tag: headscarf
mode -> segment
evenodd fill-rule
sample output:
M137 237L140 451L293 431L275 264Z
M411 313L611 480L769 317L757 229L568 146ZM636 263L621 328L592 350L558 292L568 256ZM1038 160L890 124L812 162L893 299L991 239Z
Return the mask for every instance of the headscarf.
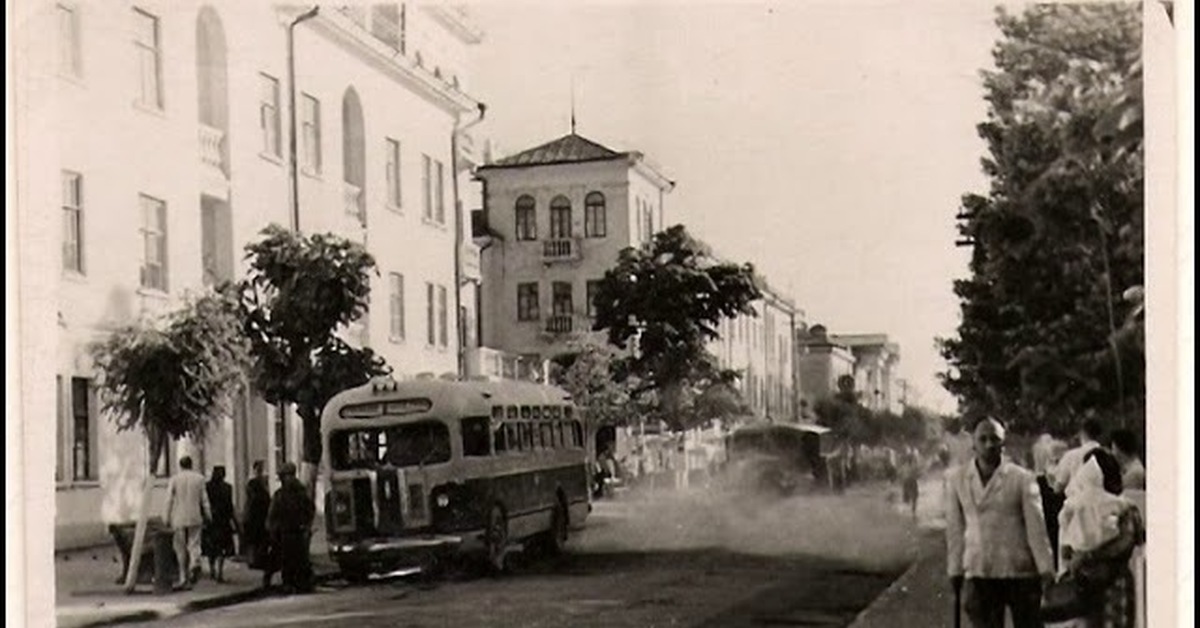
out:
M1060 545L1078 552L1094 549L1114 538L1120 533L1120 518L1133 503L1117 494L1120 490L1119 466L1114 466L1115 462L1107 452L1100 452L1090 456L1071 479L1071 490L1059 516L1060 530ZM1115 487L1112 477L1115 473Z

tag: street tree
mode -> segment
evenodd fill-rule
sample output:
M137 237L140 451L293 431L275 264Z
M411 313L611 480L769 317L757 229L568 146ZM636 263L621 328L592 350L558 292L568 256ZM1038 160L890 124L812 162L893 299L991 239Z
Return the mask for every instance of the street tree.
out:
M325 404L340 391L366 383L373 376L390 374L391 368L368 347L353 347L337 334L366 315L369 303L370 276L377 273L374 258L360 244L332 234L300 235L272 224L262 231L261 239L246 245L249 274L240 284L244 329L249 341L253 359L252 380L256 391L270 404L294 403L303 427L303 477L311 496L315 490L315 475L324 450L320 436L320 417Z
M633 403L631 391L637 384L632 380L618 381L614 376L614 362L619 359L618 353L611 345L582 341L570 347L569 351L554 358L551 364L550 381L570 393L576 406L583 410L589 422L595 425L606 424L622 426L630 424L637 416L639 408Z
M615 266L605 274L596 291L594 331L606 331L609 343L626 354L616 360L612 369L617 381L637 380L634 397L653 390L657 397L655 414L674 429L690 427L689 408L699 391L715 382L728 382L737 375L721 369L705 343L718 337L718 326L722 320L756 315L752 302L763 298L752 265L727 263L718 260L704 244L690 236L681 224L656 234L646 246L624 248Z
M213 423L230 414L233 400L244 387L249 364L249 348L243 336L236 295L228 287L187 300L182 308L159 320L144 321L118 329L105 340L91 347L98 376L98 396L103 409L121 431L140 430L146 438L150 455L139 506L133 546L125 582L126 592L132 592L136 584L147 525L149 499L153 488L154 474L171 441L187 437L202 445Z
M989 118L977 128L990 150L982 165L991 182L987 193L964 195L960 231L972 247L969 277L954 283L963 315L956 336L941 341L941 351L951 368L943 377L945 387L960 398L967 418L994 412L1025 428L1045 427L1069 428L1074 417L1089 412L1123 421L1143 419L1145 367L1139 297L1143 283L1143 190L1144 174L1141 85L1141 13L1137 4L1036 4L1015 15L1000 11L997 20L1002 36L992 52L997 70L983 73Z

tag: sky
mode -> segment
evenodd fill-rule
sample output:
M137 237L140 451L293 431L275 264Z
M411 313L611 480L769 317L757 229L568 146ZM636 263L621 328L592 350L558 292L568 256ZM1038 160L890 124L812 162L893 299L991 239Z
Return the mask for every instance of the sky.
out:
M990 51L997 37L992 3L971 1L845 0L838 2L720 2L484 3L471 8L486 33L469 91L489 106L483 131L510 155L569 133L573 91L578 133L615 150L641 150L678 185L666 199L667 223L683 223L728 259L753 262L773 287L791 296L811 324L824 324L832 333L885 333L901 347L900 373L917 389L923 406L951 413L956 404L935 378L945 368L934 339L954 334L959 308L951 283L967 273L967 250L955 248L955 219L962 194L987 190L979 164L987 149L974 128L986 115L979 72L991 67Z

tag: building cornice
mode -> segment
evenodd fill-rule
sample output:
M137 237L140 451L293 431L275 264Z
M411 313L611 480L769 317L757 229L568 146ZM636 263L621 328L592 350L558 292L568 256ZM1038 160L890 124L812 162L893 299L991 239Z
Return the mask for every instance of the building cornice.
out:
M435 20L463 42L469 44L479 44L483 39L484 33L482 29L475 24L458 8L439 5L427 5L422 8Z
M379 71L445 111L456 115L477 110L478 102L446 81L437 77L430 71L417 65L415 61L376 39L347 16L331 7L308 22L314 30L361 58L371 67ZM304 6L282 6L277 9L285 21L289 21L304 11Z

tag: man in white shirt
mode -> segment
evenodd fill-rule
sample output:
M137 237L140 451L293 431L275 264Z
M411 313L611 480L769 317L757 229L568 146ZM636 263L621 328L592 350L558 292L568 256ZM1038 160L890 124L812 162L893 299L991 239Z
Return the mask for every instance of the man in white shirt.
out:
M974 430L975 456L968 463L947 471L945 483L946 530L948 574L955 590L964 592L963 607L975 628L1004 628L1006 610L1010 611L1014 628L1042 628L1039 612L1043 588L1054 579L1053 555L1045 523L1040 492L1033 473L1004 459L1003 448L1006 432L1003 422L987 417Z
M1086 455L1094 449L1100 447L1100 441L1103 435L1103 428L1097 420L1090 418L1084 421L1077 436L1079 445L1064 454L1049 476L1054 490L1069 497L1073 491L1070 488L1070 482L1076 473L1083 465Z
M180 471L169 479L164 519L174 531L174 548L179 568L179 588L187 588L198 579L201 569L201 532L203 525L212 517L203 474L193 471L191 456L184 456L179 460Z

